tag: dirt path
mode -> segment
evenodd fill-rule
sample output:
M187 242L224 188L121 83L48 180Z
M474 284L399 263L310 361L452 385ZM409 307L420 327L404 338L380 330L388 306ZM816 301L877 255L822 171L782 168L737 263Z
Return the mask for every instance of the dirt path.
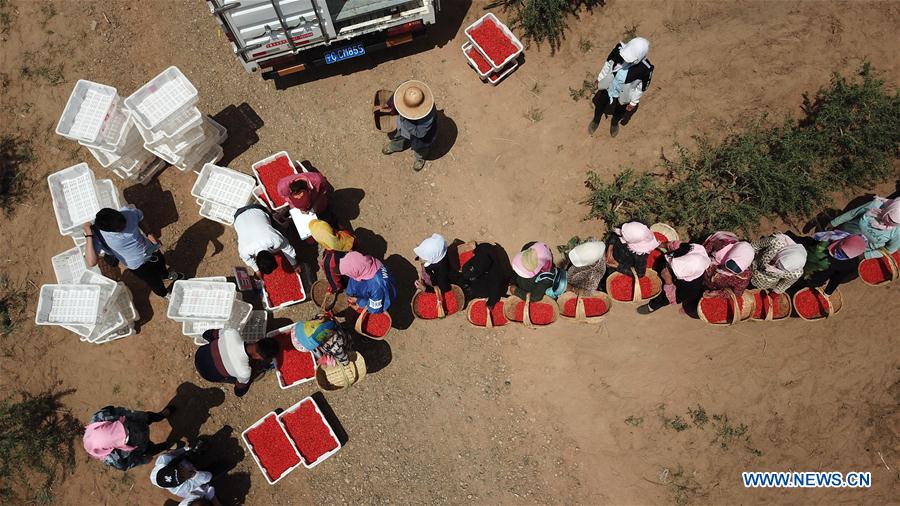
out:
M85 159L99 175L108 173L52 130L75 80L83 78L114 85L124 96L169 65L179 66L200 90L200 107L229 126L228 165L249 172L249 164L281 149L310 162L347 193L348 207L358 207L365 247L381 254L402 277L414 276L412 247L435 230L450 238L497 240L510 251L536 237L554 246L574 235L601 234L598 222L583 222L586 170L612 174L624 166L648 168L677 141L688 143L700 132L716 136L764 111L776 116L799 113L802 93L820 88L834 69L849 75L866 57L894 83L900 81L900 62L894 46L900 12L897 2L613 2L575 21L557 56L542 48L529 48L524 65L497 88L480 84L461 57L462 27L481 15L483 2L450 3L430 49L283 90L242 72L202 2L137 2L13 1L0 3L10 22L2 35L0 133L21 135L34 142L33 196L0 226L8 246L0 273L18 287L54 281L49 258L72 245L57 233L43 177ZM846 312L828 323L746 324L734 329L711 328L670 311L641 319L629 305L616 306L606 323L596 327L559 324L541 333L510 328L481 333L459 319L411 326L390 335L384 367L350 391L325 396L350 438L339 454L311 472L300 470L271 488L248 455L219 489L226 500L248 504L409 503L896 503L900 489L898 287L874 289L857 283L846 288ZM264 379L242 400L203 383L192 369L193 346L165 316L165 305L155 299L140 308L146 322L139 335L101 348L81 344L67 331L24 323L4 342L0 383L7 391L61 386L77 390L66 400L82 420L107 403L157 410L174 396L207 407L175 429L184 435L219 433L226 452L240 455L239 432L271 409L288 406L315 390L310 385L280 391L273 376ZM126 199L142 208L168 248L175 267L199 275L224 274L239 262L232 230L200 219L190 191L194 176L169 168L152 185L125 189ZM591 103L570 98L569 90L595 74L612 44L632 25L653 42L654 82L634 120L612 142L603 125L593 139L586 135ZM374 91L413 77L429 82L445 117L441 158L416 175L409 155L381 156L383 138L372 132L368 104ZM167 495L147 482L148 467L121 474L80 456L74 475L54 489L57 504L163 503ZM803 470L872 471L872 490L758 491L741 487L741 470ZM313 309L305 305L278 315L278 324L309 316ZM14 254L24 241L29 254Z

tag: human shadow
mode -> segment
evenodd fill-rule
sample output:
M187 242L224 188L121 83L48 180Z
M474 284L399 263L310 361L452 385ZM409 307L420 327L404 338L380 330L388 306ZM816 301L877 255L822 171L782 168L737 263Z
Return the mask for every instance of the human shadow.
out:
M392 360L392 351L390 346L387 341L364 338L356 338L354 344L355 349L365 360L367 374L374 374L388 366ZM354 333L354 337L360 335Z
M352 230L351 221L357 219L360 214L360 204L365 196L365 190L357 188L341 188L334 191L329 198L329 206L332 212L339 223L347 225Z
M455 0L441 2L441 9L437 12L435 24L427 27L424 35L411 42L371 53L330 65L317 66L307 70L287 76L273 79L276 89L283 90L302 84L343 75L347 75L366 70L370 70L384 63L408 57L434 48L443 47L454 40L461 27L472 4L471 0ZM381 36L376 32L368 37L376 38ZM367 37L358 39L364 44ZM319 58L324 58L320 53Z
M230 426L226 425L211 435L198 437L204 443L204 448L198 457L192 461L198 469L210 471L214 477L211 483L215 488L217 498L225 504L243 504L251 486L250 474L243 472L229 474L245 457L245 452L238 439L234 434L234 429Z
M211 409L220 405L225 401L225 395L219 388L213 387L203 388L189 382L185 382L178 386L175 396L166 404L174 406L175 410L169 420L171 431L166 441L173 442L185 439L189 442L193 442L198 438L201 428L209 418Z
M211 256L215 256L224 250L224 245L218 240L224 232L224 226L217 222L206 219L201 219L186 229L180 237L172 250L167 256L171 267L175 270L183 273L190 277L196 276L197 269L205 257L208 244L212 242L214 250Z
M211 118L221 124L228 131L228 138L223 144L223 157L217 164L225 166L242 154L259 141L257 131L264 126L264 122L249 104L244 102L239 105L229 105Z
M449 117L445 115L445 110L437 110L437 121L438 123L436 137L427 157L428 160L437 160L449 153L455 143L458 136L458 129L456 123Z
M333 430L335 434L341 443L342 446L346 445L349 440L349 436L332 409L322 392L316 392L310 397L312 397L324 417Z
M354 231L355 238L354 245L354 250L366 255L371 256L377 259L383 259L387 249L387 243L385 239L371 230L366 228L360 228Z
M415 283L419 275L418 270L409 260L398 254L394 254L384 260L384 264L391 273L397 290L397 294L388 311L392 320L392 327L401 330L409 328L415 318L412 311L411 302L416 290Z
M145 185L137 184L126 188L123 192L124 199L142 212L144 216L142 223L148 231L165 243L167 239L161 236L163 228L178 221L179 215L173 195L171 191L163 189L158 179L154 178Z

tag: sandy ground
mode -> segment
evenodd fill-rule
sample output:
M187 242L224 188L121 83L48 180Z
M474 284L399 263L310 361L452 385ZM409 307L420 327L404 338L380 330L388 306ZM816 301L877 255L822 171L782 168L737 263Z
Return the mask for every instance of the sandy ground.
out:
M137 336L99 347L82 344L66 330L23 323L3 343L0 384L8 392L57 386L76 390L65 400L82 420L106 403L159 410L174 396L183 413L172 422L176 437L215 434L220 456L243 461L216 485L225 504L396 503L897 503L900 492L899 287L846 286L844 313L827 323L751 323L730 329L712 328L668 309L653 317L639 317L629 305L616 306L605 323L595 327L561 323L538 333L514 327L485 332L470 328L461 316L433 324L402 319L378 351L381 369L350 390L323 396L348 436L345 448L313 471L297 470L277 485L269 487L238 439L241 431L271 409L284 408L317 389L310 385L280 391L274 376L264 377L243 400L203 382L192 369L193 345L165 315L165 305L125 278L135 290L144 322ZM449 1L428 44L344 66L345 73L281 89L241 70L201 1L14 1L0 3L9 20L2 34L0 132L32 139L37 160L27 167L35 188L27 201L0 223L5 245L2 272L13 285L32 290L26 320L32 315L37 285L54 281L49 258L72 245L57 233L44 176L74 163L87 160L98 175L107 174L84 149L52 132L75 79L84 78L113 85L125 96L170 64L183 70L200 91L200 107L228 126L227 165L249 173L249 164L281 149L310 162L342 189L365 250L383 256L403 281L414 277L412 246L435 230L449 238L495 240L512 252L529 239L562 245L571 235L601 234L599 223L583 221L586 170L612 174L624 166L648 168L675 143L704 132L715 137L764 111L776 116L798 115L803 92L818 90L835 70L848 75L867 57L895 84L900 76L895 40L900 12L897 2L612 2L575 21L556 56L545 47L528 49L524 65L497 88L481 84L459 54L463 26L481 15L483 2ZM196 275L227 274L238 261L233 230L200 218L190 191L195 176L169 168L151 185L123 188L126 199L142 208L152 228L159 230L174 268ZM603 125L593 139L586 136L590 101L572 101L568 92L598 70L611 45L632 25L653 42L654 80L633 122L613 141ZM414 77L429 82L444 116L438 158L421 173L412 173L410 154L384 157L367 108L374 91ZM171 497L148 483L149 466L122 474L79 455L75 472L53 489L57 504L160 504ZM747 490L739 483L742 470L871 471L874 486L868 490ZM278 315L271 328L312 314L307 303ZM710 421L693 424L687 410L702 407ZM157 440L167 436L168 426L153 427ZM673 430L677 417L687 421L688 429Z

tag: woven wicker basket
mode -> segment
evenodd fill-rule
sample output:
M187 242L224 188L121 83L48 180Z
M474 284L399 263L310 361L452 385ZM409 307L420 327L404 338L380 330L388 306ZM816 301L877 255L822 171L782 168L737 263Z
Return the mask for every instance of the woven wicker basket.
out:
M519 304L524 304L523 318L521 321L526 327L533 328L546 326L555 322L559 316L559 309L556 301L548 297L543 298L540 302L531 302L529 293L524 301L520 298L514 295L507 298L504 305L504 314L509 322L519 322L515 318L516 314L516 310ZM551 308L553 314L550 322L546 324L535 324L531 321L530 312L533 306L544 304Z
M479 328L492 328L507 325L508 320L500 323L494 322L490 311L486 309L487 298L478 298L470 301L466 311L467 319L472 326ZM475 323L472 315L473 309L484 304L487 315L486 324L482 325ZM501 299L497 304L505 316L505 300Z
M858 267L860 278L866 284L872 286L878 286L891 283L900 279L900 266L897 265L900 263L900 251L893 254L888 253L886 249L882 248L878 250L882 253L882 257L878 258L866 259L861 262ZM880 264L880 267L885 268L888 272L888 277L882 281L876 282L872 282L865 279L862 275L864 263L870 265L873 263Z
M662 282L658 275L655 271L648 269L645 274L645 277L649 278L651 282L651 293L645 296L641 290L633 290L633 296L631 300L622 300L611 298L619 302L629 302L638 303L646 301L658 295L662 289ZM615 279L623 277L630 277L633 281L637 279L636 273L632 268L632 274L631 276L617 272L612 273L607 277L606 284L606 291L612 298L612 292L611 288Z
M339 390L358 383L367 373L366 364L362 354L354 352L355 356L348 365L344 366L338 362L334 366L326 368L318 367L316 374L316 380L318 384L323 390L330 391Z
M462 312L465 304L465 297L462 289L456 285L451 285L451 293L457 304L457 310L454 314ZM427 320L433 318L428 318L421 315L418 310L419 302L420 297L429 292L421 291L417 291L412 299L411 306L414 314L417 318ZM440 319L446 316L443 304L438 304L437 318ZM441 290L437 287L434 287L435 292L433 293L437 294L437 301L443 301Z
M560 310L560 315L567 318L571 318L577 321L593 323L600 322L609 311L612 305L612 300L607 293L596 291L586 292L588 293L579 294L572 292L564 292L557 300L557 304ZM585 312L585 299L600 299L604 304L606 309L602 314L589 316ZM565 309L568 303L574 300L575 309L573 314L570 315L565 313Z
M736 311L732 311L732 317L731 321L719 322L714 322L710 321L703 311L702 306L702 298L697 307L697 313L699 318L703 321L715 325L733 325L749 319L753 314L755 307L755 298L749 291L745 291L742 295L742 304L740 314ZM738 303L736 295L730 290L725 290L727 299L730 299L730 303L732 308L736 307Z
M380 317L387 318L389 325L388 329L383 336L376 336L368 333L363 330L363 324L366 318L373 316L365 310L360 312L354 325L355 332L375 340L382 340L389 333L392 323L391 317L387 312L379 313Z
M754 298L754 314L757 307L762 307L761 317L750 316L753 321L774 321L784 319L790 316L792 309L792 302L790 297L784 293L779 294L773 293L769 293L764 301L760 296L761 290L747 290ZM777 312L771 311L773 299L777 299Z
M386 133L394 132L397 128L397 116L392 114L375 111L373 113L375 126L376 130ZM373 104L375 106L380 106L386 103L393 93L392 91L383 89L377 91L374 97Z
M677 231L672 227L666 224L662 223L656 223L651 226L650 229L653 232L658 233L666 237L667 241L675 241L679 240L679 235Z
M349 306L346 295L342 292L336 294L327 292L329 287L327 280L317 280L313 285L311 290L314 303L323 310L330 311L334 313L340 313L346 310Z
M805 288L794 294L793 299L794 312L802 319L806 321L815 321L824 320L840 312L843 306L842 294L838 288L832 295L826 295L821 288ZM797 299L800 294L811 290L816 290L829 302L826 314L820 314L819 316L809 317L802 315L797 309Z

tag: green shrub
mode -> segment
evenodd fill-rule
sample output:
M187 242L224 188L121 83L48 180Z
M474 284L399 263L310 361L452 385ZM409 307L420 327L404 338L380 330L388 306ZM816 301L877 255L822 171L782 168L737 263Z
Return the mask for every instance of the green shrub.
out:
M27 179L25 174L24 167L33 161L34 157L30 140L18 138L4 135L0 140L0 207L7 215L11 214L17 204L27 196Z
M677 155L671 159L663 157L655 172L640 174L627 167L609 182L591 170L588 175L590 218L599 218L610 226L632 219L666 222L694 233L723 229L750 232L757 228L761 219L807 217L827 205L832 191L865 188L894 177L893 162L900 151L900 99L895 90L888 90L866 63L856 79L849 81L834 74L830 85L804 100L805 117L800 121L785 120L780 126L768 125L765 115L743 131L732 133L717 145L706 138L697 138L694 151L677 144Z
M584 7L589 9L596 6L603 6L607 0L500 0L487 6L487 8L503 5L505 10L513 10L511 25L522 29L524 38L537 44L547 42L553 52L557 49L562 41L567 24L568 15L577 15L580 8Z
M63 405L61 399L72 391L56 392L47 391L36 395L22 393L16 398L8 397L0 403L0 502L20 504L38 499L52 502L52 487L56 479L66 474L74 467L75 461L73 440L81 435L82 426ZM23 492L32 497L22 497Z

